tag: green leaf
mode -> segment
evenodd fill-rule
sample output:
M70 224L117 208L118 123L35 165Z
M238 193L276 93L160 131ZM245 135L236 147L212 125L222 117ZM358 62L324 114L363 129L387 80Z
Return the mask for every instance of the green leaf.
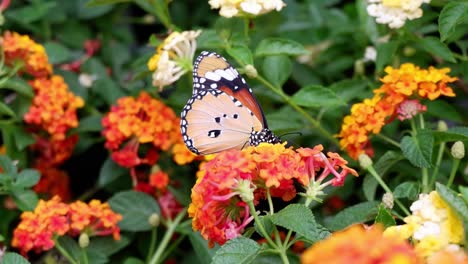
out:
M450 128L446 131L433 131L433 135L435 140L437 143L442 142L464 141L468 140L468 127L453 127L451 128Z
M93 83L92 90L97 94L109 105L115 104L116 101L120 98L125 96L125 94L117 83L113 80L109 78L103 78L97 80Z
M449 205L452 210L456 212L458 216L462 218L463 221L468 221L468 206L464 201L461 196L445 186L439 183L436 183L436 190L437 192L445 202Z
M463 199L464 199L465 203L467 203L468 205L468 187L465 187L460 185L459 188L459 190L461 194Z
M3 175L4 174L6 174L11 176L12 177L17 174L17 169L13 162L8 156L4 155L0 155L0 168L2 168Z
M101 167L97 183L98 187L104 187L113 182L120 177L126 174L127 174L127 170L124 168L116 164L111 158L112 157L108 157Z
M51 8L55 7L57 3L50 1L41 1L39 2L33 2L33 4L28 4L16 9L9 9L8 12L5 12L7 18L16 21L20 22L22 24L29 24L33 22L37 21L45 17L48 12Z
M44 44L48 57L49 61L49 63L53 64L57 64L62 63L71 59L71 53L69 49L65 46L59 43L55 42L48 42Z
M440 13L438 21L440 35L441 37L441 41L445 41L452 36L455 31L456 26L464 22L468 19L468 2L451 1L447 4L446 4Z
M147 231L152 229L152 228L148 221L150 216L153 214L161 215L160 209L154 198L142 192L130 191L124 191L116 194L109 199L109 203L112 209L123 216L123 220L119 224L120 228L125 231Z
M20 255L14 252L6 252L2 259L2 263L5 264L30 264L30 262Z
M33 211L36 206L38 202L38 198L36 193L34 191L30 190L19 190L21 191L16 191L12 192L12 196L16 204L21 211Z
M259 217L260 222L255 221L254 226L256 232L260 234L261 234L259 223L261 223L262 224L264 229L267 234L272 234L272 233L274 229L274 225L271 220L272 215L265 215ZM244 235L245 237L245 234Z
M292 96L292 101L301 106L308 107L313 107L317 108L331 106L344 106L347 104L341 100L332 90L319 85L310 85L300 89L299 91Z
M1 102L0 103L0 117L5 116L11 117L15 118L16 116L15 112L7 105L5 103Z
M394 189L393 194L394 198L406 198L410 200L414 200L418 197L419 191L419 184L415 182L411 182L407 181L409 182L404 182L400 184Z
M400 145L404 156L415 166L422 168L429 168L433 165L431 163L433 144L434 146L434 139L431 133L428 131L421 130L416 136L404 136L401 141Z
M404 158L400 153L393 151L388 151L379 158L379 159L374 165L376 172L383 177L390 168L395 164ZM367 173L364 179L363 186L363 190L364 194L368 201L371 201L375 199L375 194L377 189L378 183L373 176L369 173Z
M192 247L199 261L199 263L211 263L211 261L213 257L219 249L220 248L216 243L213 248L209 248L208 246L208 242L201 236L199 232L195 232L191 230L191 231L188 236Z
M109 263L109 260L106 255L102 252L98 251L93 248L87 248L86 251L86 260L84 254L80 254L80 261L79 259L78 263L86 263L101 264L105 264Z
M91 7L103 5L106 5L119 3L130 2L134 0L91 0L86 3L86 6Z
M375 223L382 223L385 228L396 225L396 222L392 215L390 211L381 204L379 207L376 219L375 218Z
M112 236L100 237L94 237L90 240L90 244L89 245L88 250L100 252L106 256L109 256L119 251L123 248L130 244L131 241L129 237L125 235L121 235L119 240L114 240Z
M227 48L226 51L228 54L241 64L241 66L250 65L248 64L253 65L253 58L252 54L250 50L247 46L243 45L232 45Z
M434 100L436 101L431 101L424 103L427 107L427 113L445 120L449 120L462 123L460 122L464 121L462 116L456 109L453 105L445 101L441 100Z
M231 264L246 263L251 263L259 253L260 247L256 241L243 237L237 237L229 241L219 249L213 257L212 264L226 264L233 263Z
M424 37L426 38L419 39L415 44L430 54L433 55L437 56L449 62L455 63L456 61L450 49L436 37Z
M37 170L29 169L24 169L18 174L15 182L14 183L15 187L28 188L32 187L38 183L40 178L40 174Z
M22 151L27 147L33 144L37 141L36 140L31 133L27 133L24 129L24 127L16 126L12 127L12 128L14 132L13 136L14 136L15 143L18 150Z
M330 235L330 232L316 222L314 216L309 208L304 205L300 204L291 204L286 207L280 211L276 213L271 216L271 220L274 224L288 229L293 231L302 236L308 240L312 242L318 241L323 239Z
M378 44L376 48L377 52L376 63L376 68L379 73L383 70L385 66L390 65L395 56L397 50L399 46L399 42L395 41L388 41L390 42L382 43Z
M69 236L59 236L58 238L58 242L63 249L76 261L80 258L81 252L81 250L78 244L74 239Z
M278 55L276 56L269 56L264 59L262 67L263 73L267 80L268 80L276 86L280 88L289 77L292 71L292 64L290 60L287 56Z
M123 264L145 264L145 262L144 261L134 257L130 257L126 258L123 262Z
M374 219L378 211L378 207L379 202L375 201L368 201L346 208L338 213L334 216L325 220L325 227L333 231L341 230L353 224L357 223L361 223L372 220Z
M155 0L151 1L143 0L133 0L138 6L147 12L156 16L160 21L166 28L172 28L172 26L168 8L168 2L165 0Z
M285 107L278 110L270 112L266 114L268 122L269 128L274 131L280 130L285 131L297 131L304 128L304 124L302 119L297 115L295 114L294 110L288 107Z
M88 116L82 119L80 119L79 127L75 130L78 132L98 132L102 131L102 123L101 125L102 116L100 115L91 115L93 116Z
M288 39L276 38L268 38L262 40L258 45L255 52L255 56L259 56L282 55L295 56L299 55L308 54L309 52L305 49L303 45L297 42Z
M25 80L21 79L15 77L7 80L3 83L1 84L0 89L8 89L16 92L19 94L29 98L33 98L34 97L34 93L32 87Z

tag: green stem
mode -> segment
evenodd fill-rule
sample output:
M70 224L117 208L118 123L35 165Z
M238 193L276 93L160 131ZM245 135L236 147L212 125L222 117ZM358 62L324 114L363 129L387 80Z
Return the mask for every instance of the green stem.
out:
M246 203L248 203L251 215L254 217L254 220L258 227L258 228L261 233L261 234L266 240L269 245L276 250L278 250L278 246L275 243L271 238L270 234L267 233L263 225L263 223L259 218L257 214L252 200Z
M186 235L181 235L175 240L177 241L172 242L170 245L164 253L161 258L164 259L166 259L169 255L169 254L175 250L178 246L186 237Z
M81 252L83 257L83 264L88 264L89 262L87 253L85 249L86 248L81 248Z
M267 187L267 198L270 211L270 214L273 215L274 213L274 207L271 196L270 191L269 187L268 189Z
M380 133L381 134L376 134L377 137L382 139L388 143L395 146L395 147L400 148L400 144L396 141Z
M153 264L160 263L162 262L162 258L161 258L170 240L174 233L176 228L182 219L183 219L186 214L186 209L185 209L179 213L175 218L174 220L168 220L167 223L167 227L168 227L156 251L150 261L149 264Z
M446 186L448 187L446 188L450 188L454 180L455 176L456 173L460 164L460 159L454 159L453 165L450 174L449 179Z
M247 42L249 42L249 29L250 19L248 17L244 17L243 22L244 20L244 36Z
M58 240L58 236L54 235L54 237L53 239L55 243L55 247L61 254L63 256L72 264L78 264L78 262L74 260L74 259L70 254L70 253L63 248L60 244Z
M261 76L257 75L256 79L260 82L278 95L289 105L294 109L305 117L312 125L317 132L326 138L332 143L337 146L339 146L339 143L337 139L331 134L327 131L321 127L320 122L311 116L303 109L298 105L292 101L290 97L283 92L280 88L276 87Z
M423 193L428 193L430 189L429 184L429 180L428 169L426 168L421 168L422 176L422 189Z
M431 189L435 182L440 168L439 168L440 166L446 144L445 142L442 142L439 147L438 153L434 170L431 176L430 182L429 183L429 187L430 185Z
M425 129L425 124L423 114L419 114L418 116L420 128L423 129Z
M375 170L373 166L369 166L367 169L371 175L375 178L381 187L388 193L392 194L393 197L393 193L380 176ZM395 202L406 215L410 215L411 214L407 209L398 199L394 198L394 200Z
M151 233L150 244L147 255L146 260L147 264L150 261L151 257L154 252L157 238L157 227L153 227Z
M289 248L289 242L291 241L289 241L292 234L292 230L289 230L285 238L283 246L285 248Z

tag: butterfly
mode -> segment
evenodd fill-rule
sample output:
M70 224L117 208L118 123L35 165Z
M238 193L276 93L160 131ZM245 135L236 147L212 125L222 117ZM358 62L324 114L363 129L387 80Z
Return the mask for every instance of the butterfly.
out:
M269 129L263 112L257 100L245 80L238 72L225 58L214 52L203 51L194 62L193 73L193 93L181 113L181 132L186 145L194 154L205 155L231 149L241 149L248 145L256 146L262 142L279 143L280 139Z

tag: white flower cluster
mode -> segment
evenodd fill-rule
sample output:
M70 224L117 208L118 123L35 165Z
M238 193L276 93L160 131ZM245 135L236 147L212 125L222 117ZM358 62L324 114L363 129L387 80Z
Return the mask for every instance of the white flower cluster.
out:
M368 0L367 12L371 16L376 17L376 22L382 24L388 24L390 28L399 28L404 25L406 20L412 20L421 17L423 13L421 7L422 3L429 3L431 0Z
M280 11L286 4L281 0L209 0L209 3L212 9L220 9L220 15L224 17L230 18L236 16L255 16L267 13L273 10Z
M172 32L158 48L156 53L148 62L148 67L150 71L154 71L152 78L153 80L153 85L158 87L161 91L163 87L171 84L178 80L181 76L190 70L193 57L197 46L196 39L201 33L201 30L196 31Z

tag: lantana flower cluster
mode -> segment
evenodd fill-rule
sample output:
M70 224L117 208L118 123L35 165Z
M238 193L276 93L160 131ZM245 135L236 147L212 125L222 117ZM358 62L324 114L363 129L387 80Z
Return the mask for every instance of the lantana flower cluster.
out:
M147 64L149 70L153 72L152 79L153 77L153 86L159 87L160 92L163 87L171 84L178 80L183 75L191 70L192 61L196 50L197 45L196 38L201 34L201 30L195 31L186 31L180 32L174 31L158 46L155 54L150 59Z
M397 235L402 238L407 239L411 239L416 251L423 257L430 257L440 251L450 251L454 252L458 251L462 252L463 250L460 246L464 241L464 230L462 221L448 205L444 202L435 190L428 194L420 194L419 199L412 204L410 208L412 215L405 217L404 220L406 224L388 227L385 231L385 235L393 236ZM465 260L468 260L467 256L465 254Z
M407 241L396 236L384 236L382 226L376 225L367 228L361 225L354 225L344 230L336 232L326 239L316 243L305 251L301 257L301 263L306 264L333 263L377 263L381 264L404 263L420 264L424 263L422 259Z
M316 200L326 186L343 186L345 177L349 174L357 176L357 172L347 166L347 161L343 160L338 154L330 152L326 155L322 153L323 147L319 145L313 148L300 148L295 150L291 147L285 147L285 144L271 144L263 143L256 147L249 147L242 150L231 150L219 153L211 160L202 164L191 194L192 202L188 210L189 216L193 218L192 226L195 231L199 230L204 238L208 240L211 247L214 243L223 244L228 240L239 236L245 228L253 219L253 213L249 207L249 203L257 204L268 197L274 197L289 201L297 196L296 184L302 186L301 193L308 200Z
M103 129L103 134L106 139L105 147L112 151L112 157L115 162L124 167L131 168L143 164L153 165L157 162L159 154L157 150L168 151L173 145L182 141L179 125L180 121L171 108L167 106L161 101L153 98L146 92L141 92L137 98L129 97L125 97L121 98L117 101L117 105L112 106L110 112L102 119ZM140 144L148 144L151 148L147 152L146 156L141 158L138 156L138 152ZM177 155L186 155L187 149L184 153L178 150Z
M422 17L423 13L421 7L423 3L429 3L431 0L368 0L367 12L371 16L376 17L376 22L382 24L387 24L391 28L400 28L405 25L406 20L413 20Z
M10 66L20 74L24 75L28 79L34 93L31 105L28 112L23 116L25 123L29 125L26 129L35 136L36 142L31 148L36 156L33 166L39 168L43 174L50 171L55 171L65 160L69 158L78 139L76 135L67 135L70 129L78 126L77 110L85 105L83 99L73 94L70 90L62 77L53 74L53 66L48 62L48 57L43 46L33 41L29 36L7 31L2 36L1 43L5 56L5 64ZM52 195L59 194L63 195L65 191L57 192L49 191L62 189L68 181L68 177L60 177L64 181L50 177L41 177L39 185L52 187L46 192ZM53 173L50 175L64 175L64 173Z
M122 219L121 215L114 212L107 203L103 203L98 200L93 200L88 203L77 201L70 204L62 203L60 197L56 196L47 201L40 200L37 206L33 212L28 211L21 214L21 221L13 232L12 246L18 248L22 254L26 254L31 251L38 252L49 250L55 246L54 238L65 235L76 236L84 232L89 236L107 236L112 235L115 240L120 240L120 229L117 224Z
M379 134L383 126L397 117L401 120L412 118L415 114L425 111L425 106L420 105L420 101L424 99L434 100L442 96L447 96L451 97L455 96L453 90L447 84L457 80L457 78L446 75L450 72L450 68L437 69L433 67L429 67L429 69L422 69L410 63L405 63L398 68L388 67L384 68L387 75L380 79L382 86L374 91L374 97L367 99L360 103L354 104L351 109L351 114L344 118L340 133L338 135L341 147L346 150L352 158L357 159L359 155L365 152L372 157L373 151L369 139L370 134Z
M229 18L239 16L256 16L268 13L274 10L279 11L286 5L282 0L209 0L209 3L212 9L220 9L219 13L221 16Z

